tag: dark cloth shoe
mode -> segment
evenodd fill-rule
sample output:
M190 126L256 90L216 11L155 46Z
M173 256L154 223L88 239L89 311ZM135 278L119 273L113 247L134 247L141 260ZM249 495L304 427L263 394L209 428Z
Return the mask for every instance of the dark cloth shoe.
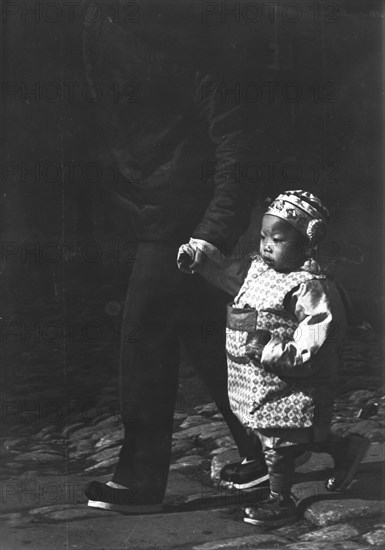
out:
M370 445L370 441L364 437L357 434L351 434L345 438L343 438L342 443L343 452L338 456L333 457L335 461L335 466L332 474L325 482L325 486L328 491L335 492L345 490L351 483Z
M240 462L228 464L223 467L220 473L221 480L232 483L236 489L248 489L263 484L268 484L269 477L267 468L263 456L262 457L244 463ZM311 456L311 452L305 452L296 458L295 465L297 468L309 460Z
M244 521L253 525L268 529L280 527L297 521L297 510L294 501L290 498L284 498L280 496L270 494L269 498L264 502L255 506L248 506L244 508Z
M88 506L107 510L121 512L129 514L146 514L160 512L163 508L162 503L150 503L141 501L136 494L136 487L124 489L118 489L110 487L103 483L96 481L92 481L84 488L84 493L88 499Z

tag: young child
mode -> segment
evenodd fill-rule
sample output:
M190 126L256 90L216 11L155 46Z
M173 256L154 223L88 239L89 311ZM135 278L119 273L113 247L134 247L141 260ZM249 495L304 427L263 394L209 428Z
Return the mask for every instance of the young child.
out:
M208 260L198 272L223 289L236 294L233 303L228 308L226 335L226 346L228 365L228 388L231 407L242 423L253 431L261 441L268 470L270 493L268 500L245 508L244 521L264 527L277 527L297 520L296 506L290 495L293 482L296 458L308 449L319 450L327 443L329 451L335 459L337 469L335 477L328 480L329 490L342 489L350 482L368 447L368 441L358 436L354 444L354 456L351 455L352 445L345 440L333 440L329 435L340 345L345 332L346 322L345 310L341 296L335 284L321 269L313 257L317 244L324 234L329 214L319 199L309 192L298 190L286 192L273 201L263 217L259 255L252 257L246 277L242 276L242 262L222 263ZM181 254L191 254L187 245L182 245Z

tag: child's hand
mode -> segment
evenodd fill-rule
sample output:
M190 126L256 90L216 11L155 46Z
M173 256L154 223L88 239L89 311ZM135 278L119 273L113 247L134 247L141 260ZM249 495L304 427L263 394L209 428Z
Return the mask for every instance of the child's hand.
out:
M197 248L195 248L194 253L194 260L190 267L193 274L196 270L198 271L202 267L205 260L206 255L205 254L201 249Z
M264 346L268 343L271 338L271 333L266 330L257 330L255 335L252 339L246 346L245 350L246 354L252 363L259 364L262 353Z
M192 274L195 272L192 268L194 261L195 256L195 252L193 248L188 244L184 244L180 246L177 257L177 263L178 267L183 273Z

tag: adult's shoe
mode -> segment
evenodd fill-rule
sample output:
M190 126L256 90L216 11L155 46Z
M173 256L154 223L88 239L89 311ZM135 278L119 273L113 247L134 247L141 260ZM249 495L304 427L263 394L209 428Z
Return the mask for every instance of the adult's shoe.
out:
M268 486L268 470L262 454L258 459L246 459L241 462L231 463L224 466L221 470L220 475L220 479L229 483L232 483L235 488L240 489L246 489L258 486L263 484ZM309 460L311 456L311 452L305 452L296 458L295 465L297 468Z
M107 484L96 481L92 481L85 487L84 491L85 495L88 499L88 506L90 507L130 514L148 514L161 512L163 508L162 503L156 503L142 502L139 498L135 496L135 490L128 488L118 488L112 487Z

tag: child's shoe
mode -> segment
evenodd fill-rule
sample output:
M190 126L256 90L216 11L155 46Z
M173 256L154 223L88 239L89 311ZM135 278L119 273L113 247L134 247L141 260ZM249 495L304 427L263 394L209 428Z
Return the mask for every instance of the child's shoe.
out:
M293 523L297 521L297 510L294 501L290 498L282 496L272 492L267 500L256 506L248 506L244 508L244 522L268 529L280 527L284 525Z
M351 434L344 439L344 451L339 457L333 457L335 461L335 467L332 474L325 482L325 486L327 490L333 492L342 491L348 487L352 481L356 472L370 445L370 441L358 434Z

